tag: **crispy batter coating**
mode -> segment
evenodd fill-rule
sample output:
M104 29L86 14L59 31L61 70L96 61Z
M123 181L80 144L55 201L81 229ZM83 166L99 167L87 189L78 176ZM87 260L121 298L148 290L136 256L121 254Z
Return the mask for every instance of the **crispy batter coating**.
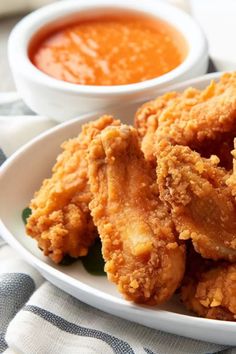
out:
M234 150L231 151L231 153L233 157L233 169L232 173L228 179L227 178L226 184L231 188L232 194L235 198L236 196L236 137L234 140Z
M158 304L167 300L174 292L182 279L185 266L185 247L177 242L178 238L166 207L159 199L157 187L155 170L147 163L140 149L137 132L131 127L123 125L119 127L109 127L94 139L89 148L89 179L93 196L90 207L94 222L98 229L102 242L102 252L106 263L105 268L109 280L117 284L119 291L128 299L139 303Z
M235 199L232 195L232 189L226 185L226 180L228 175L224 169L217 166L218 162L218 157L213 156L209 159L202 158L198 153L192 151L189 147L179 146L173 146L163 141L159 144L157 173L161 199L171 206L171 215L181 239L191 239L195 249L198 252L204 257L215 260L222 259L228 260L232 262L236 262L236 208Z
M181 94L176 92L171 92L163 95L152 101L146 103L141 106L136 113L135 116L134 124L137 130L142 142L141 147L146 159L152 163L156 163L155 152L156 152L155 148L156 136L155 134L158 128L159 122L159 118L162 112L173 104L176 100L181 98Z
M32 211L32 215L28 218L26 228L28 234L37 240L39 248L56 263L59 263L66 254L75 258L86 255L89 248L97 236L97 232L91 217L88 205L91 199L91 193L88 185L87 162L86 157L89 143L100 131L111 124L118 125L119 121L114 119L110 116L104 116L99 119L83 126L82 131L77 138L68 140L62 144L63 152L57 157L57 161L52 170L52 176L44 180L40 189L35 195L30 204Z
M172 92L159 97L154 101L148 102L138 110L135 119L135 123L142 141L142 149L147 159L151 161L155 161L156 148L155 143L167 138L173 144L186 145L208 157L212 154L218 155L221 159L221 164L230 169L229 161L230 151L233 146L233 138L236 134L236 73L223 75L218 83L212 81L208 87L201 91L193 88L189 88L182 93Z
M231 264L208 261L208 262L199 256L194 255L191 251L191 258L187 256L187 262L186 266L187 272L184 278L183 284L181 288L181 299L186 307L200 316L212 319L231 321L236 321L236 264Z

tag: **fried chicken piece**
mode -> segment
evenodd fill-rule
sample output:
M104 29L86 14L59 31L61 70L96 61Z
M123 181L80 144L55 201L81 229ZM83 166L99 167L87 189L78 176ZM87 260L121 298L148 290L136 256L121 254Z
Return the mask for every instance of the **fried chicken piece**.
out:
M194 255L191 251L191 258L187 257L187 262L186 267L187 271L181 289L181 299L186 307L200 316L212 319L231 321L236 321L236 264L231 264L209 261L207 262L199 256Z
M158 128L158 121L159 117L164 110L172 105L175 100L180 98L182 94L175 92L171 92L163 95L152 101L146 103L139 108L135 115L135 119L134 124L137 130L142 142L141 147L146 159L151 162L155 164L156 163L155 152L155 146L156 138L155 134Z
M26 228L28 234L37 240L39 248L56 263L60 263L64 256L68 255L75 258L86 255L90 246L91 246L97 236L97 232L91 217L88 205L91 199L91 194L88 183L87 162L86 157L89 144L98 133L106 127L110 125L119 125L119 121L114 119L110 116L104 116L99 119L83 126L82 131L77 138L68 140L62 144L63 152L57 157L57 161L52 170L52 176L44 180L40 189L35 195L30 204L32 215L28 218Z
M172 146L168 143L163 141L159 144L158 157L157 178L159 186L161 199L171 207L171 214L177 230L180 234L180 239L184 240L191 239L195 250L200 253L203 257L215 260L222 259L228 260L232 262L236 262L236 204L230 187L226 185L226 180L229 176L224 169L217 166L219 160L215 155L208 159L203 158L197 153L192 151L189 147L179 146Z
M159 199L157 187L155 170L147 163L140 149L137 132L131 127L123 125L119 127L110 127L101 132L91 144L89 150L89 179L93 196L90 207L94 222L98 229L102 242L102 252L106 263L105 268L109 280L117 284L119 291L129 300L139 303L146 303L153 305L161 303L169 299L182 280L185 266L185 246L178 244L178 238L166 207Z
M218 155L221 159L221 164L229 169L230 150L233 148L233 139L236 134L236 73L223 75L218 83L212 81L210 85L202 91L190 87L181 94L173 92L157 98L157 99L146 104L139 109L135 117L135 123L142 141L142 149L147 159L151 161L155 162L156 148L155 144L163 139L167 139L173 144L186 145L199 152L208 158L212 153ZM221 152L222 143L224 146Z
M231 151L231 153L233 157L233 171L229 178L227 179L226 184L230 187L232 191L232 194L235 198L236 196L236 137L234 140L234 150Z

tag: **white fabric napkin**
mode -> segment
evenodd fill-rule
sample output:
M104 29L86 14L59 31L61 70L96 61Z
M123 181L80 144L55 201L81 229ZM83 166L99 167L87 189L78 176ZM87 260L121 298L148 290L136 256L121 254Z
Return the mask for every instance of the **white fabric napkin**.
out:
M201 26L205 33L209 44L209 54L213 61L218 71L226 71L224 70L232 71L236 69L236 52L234 42L235 44L236 22L236 0L164 0L182 9L192 15Z
M228 71L236 69L236 52L235 48L236 18L236 0L190 0L191 9L191 13L200 24L202 27L206 35L209 42L209 47L210 55L219 71L228 70Z
M236 349L214 344L193 340L151 329L116 317L95 309L83 303L43 280L39 273L30 266L23 260L8 246L0 240L0 352L11 354L23 353L28 354L113 354L198 354L213 353L236 354ZM51 120L44 117L37 117L32 115L22 116L22 114L32 114L20 101L8 100L7 104L0 105L0 116L3 111L5 116L0 117L0 147L4 152L8 156L21 144L40 132L47 129L56 124ZM10 113L14 112L14 116L6 116L8 107ZM4 155L0 154L0 162Z

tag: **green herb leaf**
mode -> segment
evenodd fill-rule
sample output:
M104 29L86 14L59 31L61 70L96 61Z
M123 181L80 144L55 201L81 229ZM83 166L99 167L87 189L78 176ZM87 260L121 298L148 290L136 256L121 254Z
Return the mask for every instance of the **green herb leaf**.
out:
M102 256L101 247L101 243L100 239L98 239L94 242L96 243L89 249L89 252L87 256L81 258L82 264L83 262L84 267L90 274L97 275L103 275L107 274L104 271L104 266L105 264Z
M59 264L60 265L67 266L72 264L79 259L75 258L74 258L68 255L65 255L62 260Z
M32 213L32 210L28 207L26 207L22 212L22 219L25 225L27 222L27 220Z

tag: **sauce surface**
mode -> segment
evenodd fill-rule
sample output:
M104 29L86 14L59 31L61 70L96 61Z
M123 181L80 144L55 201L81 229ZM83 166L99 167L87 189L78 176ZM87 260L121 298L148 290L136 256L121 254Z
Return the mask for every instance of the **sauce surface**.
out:
M170 71L179 65L184 59L186 55L186 50L183 50L183 37L181 42L180 34L167 24L161 21L151 19L147 17L125 16L116 16L90 19L71 24L46 34L40 41L35 40L29 53L30 58L33 64L39 69L45 73L57 79L77 84L88 85L122 85L140 82L160 76Z

